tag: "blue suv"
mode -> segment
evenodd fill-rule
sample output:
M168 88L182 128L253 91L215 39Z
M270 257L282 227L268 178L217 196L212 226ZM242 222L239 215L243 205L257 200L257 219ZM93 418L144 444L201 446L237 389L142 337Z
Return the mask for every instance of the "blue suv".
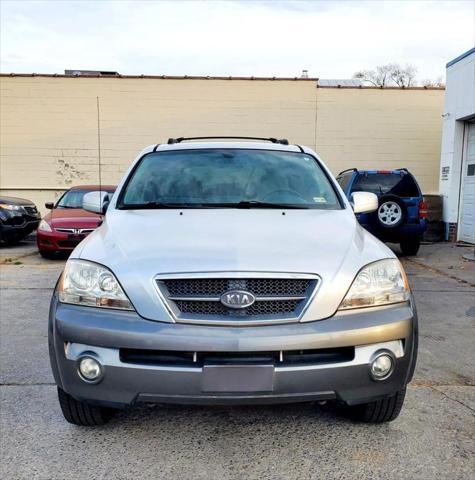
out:
M426 221L427 212L426 205L420 189L413 175L405 168L393 170L360 170L353 168L342 172L338 175L337 180L349 200L353 192L364 191L372 192L378 196L379 202L378 211L371 213L357 215L360 224L382 241L395 243L399 243L404 255L417 255L422 237L427 228Z

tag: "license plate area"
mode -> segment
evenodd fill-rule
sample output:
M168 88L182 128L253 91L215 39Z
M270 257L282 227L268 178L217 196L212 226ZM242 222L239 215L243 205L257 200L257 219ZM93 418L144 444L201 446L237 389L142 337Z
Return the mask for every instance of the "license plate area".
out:
M69 234L68 235L68 240L80 242L81 240L85 238L85 235L83 234L75 234L71 233Z
M202 388L202 392L229 393L270 392L273 391L274 364L245 365L240 365L230 364L226 365L212 364L205 364L203 367Z

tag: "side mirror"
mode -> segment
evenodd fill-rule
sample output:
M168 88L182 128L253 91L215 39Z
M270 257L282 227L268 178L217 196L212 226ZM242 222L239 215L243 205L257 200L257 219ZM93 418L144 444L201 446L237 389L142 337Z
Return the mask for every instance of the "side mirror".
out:
M100 191L94 191L88 193L84 195L82 204L82 208L87 211L98 214L105 214L110 201L108 192Z
M351 201L353 208L355 214L362 213L369 213L378 210L378 197L374 193L368 192L354 192L351 196Z
M47 209L51 209L50 210L54 208L54 202L46 202L45 204L45 208Z

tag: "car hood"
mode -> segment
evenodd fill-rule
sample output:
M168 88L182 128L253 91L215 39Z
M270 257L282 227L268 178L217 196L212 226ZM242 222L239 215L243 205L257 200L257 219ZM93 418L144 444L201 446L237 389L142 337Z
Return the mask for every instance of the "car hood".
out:
M63 209L55 208L54 210L49 212L43 219L55 227L86 228L96 228L101 219L100 216L86 211L82 209Z
M27 199L5 196L0 196L0 203L11 205L28 206L35 206L35 204L31 201Z
M72 256L94 261L110 268L115 274L139 314L152 320L173 321L158 297L153 278L158 274L191 272L271 272L306 273L318 275L321 280L317 294L301 320L306 321L322 319L334 314L360 268L373 261L395 256L387 247L361 228L350 210L293 210L245 209L186 209L184 210L112 210L108 212L105 222L74 251Z

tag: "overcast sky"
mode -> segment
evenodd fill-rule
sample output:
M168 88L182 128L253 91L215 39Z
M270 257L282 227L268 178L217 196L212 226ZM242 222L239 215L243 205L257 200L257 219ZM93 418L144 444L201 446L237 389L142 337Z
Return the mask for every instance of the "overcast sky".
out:
M447 62L475 45L475 0L432 1L426 0L386 1L251 1L170 1L86 0L78 1L0 0L1 16L0 71L5 72L63 73L64 69L114 70L124 74L190 75L297 76L306 68L310 76L324 78L350 78L356 70L390 62L411 63L418 67L418 79L434 78L444 75Z

